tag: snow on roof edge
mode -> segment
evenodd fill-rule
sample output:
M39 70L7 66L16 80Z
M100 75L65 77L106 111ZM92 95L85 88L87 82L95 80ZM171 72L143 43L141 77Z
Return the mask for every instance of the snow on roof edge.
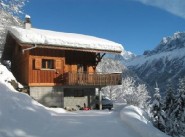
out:
M123 46L120 44L115 42L100 38L97 37L80 34L70 33L58 32L54 31L37 29L33 28L29 29L25 29L18 27L13 26L8 28L9 32L18 39L20 43L27 44L36 44L45 45L62 47L71 48L82 49L93 50L97 50L111 52L121 53L123 49Z

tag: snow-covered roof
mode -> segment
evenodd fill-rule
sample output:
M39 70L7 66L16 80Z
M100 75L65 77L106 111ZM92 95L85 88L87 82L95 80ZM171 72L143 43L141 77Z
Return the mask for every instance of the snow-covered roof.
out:
M70 48L79 49L83 49L94 50L112 52L121 53L123 48L121 44L115 43L115 42L104 39L86 35L71 33L58 32L54 31L37 29L33 28L29 29L25 29L18 27L14 27L11 27L8 29L10 33L14 35L19 41L21 43L33 44L37 44L53 46L65 47Z

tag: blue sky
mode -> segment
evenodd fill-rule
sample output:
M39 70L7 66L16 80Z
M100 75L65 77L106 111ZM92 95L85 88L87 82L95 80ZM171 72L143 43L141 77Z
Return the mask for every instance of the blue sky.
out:
M185 31L185 0L30 0L30 2L26 5L24 10L26 14L30 15L31 17L33 27L38 28L66 32L77 33L91 35L107 39L114 41L123 45L125 49L130 51L140 56L145 50L150 50L156 47L164 36L170 36L174 33L178 31L182 32Z

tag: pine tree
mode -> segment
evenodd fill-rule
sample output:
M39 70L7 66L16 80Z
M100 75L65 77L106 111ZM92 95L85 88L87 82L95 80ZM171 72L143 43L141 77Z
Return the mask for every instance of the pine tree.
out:
M165 123L166 127L165 132L170 135L172 135L173 131L174 133L173 128L174 121L171 117L172 113L174 109L174 105L175 101L176 98L175 98L173 86L171 81L169 81L167 85L166 92L166 94L164 102L164 108L163 108L165 112L166 116Z
M178 94L177 94L175 102L173 107L171 108L174 108L170 118L174 121L172 127L172 131L174 131L170 134L173 136L185 136L185 76L184 78L180 78L179 81Z
M163 104L161 102L161 97L157 83L156 82L155 95L154 93L154 98L153 102L151 106L152 119L154 126L161 130L161 131L165 132L165 126L166 128L165 121L165 116L166 118L164 111L162 110L163 106Z

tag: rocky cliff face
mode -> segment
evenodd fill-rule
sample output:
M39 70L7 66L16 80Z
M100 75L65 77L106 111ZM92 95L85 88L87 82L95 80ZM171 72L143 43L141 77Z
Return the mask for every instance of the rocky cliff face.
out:
M150 51L145 51L143 55L142 56L138 56L132 60L127 62L126 65L129 69L135 72L139 77L150 85L150 86L155 87L155 83L157 82L161 90L161 93L165 93L165 88L168 81L171 80L177 88L178 79L184 76L185 76L185 33L183 32L179 32L172 35L174 36L168 37L164 37L159 44L154 50Z

